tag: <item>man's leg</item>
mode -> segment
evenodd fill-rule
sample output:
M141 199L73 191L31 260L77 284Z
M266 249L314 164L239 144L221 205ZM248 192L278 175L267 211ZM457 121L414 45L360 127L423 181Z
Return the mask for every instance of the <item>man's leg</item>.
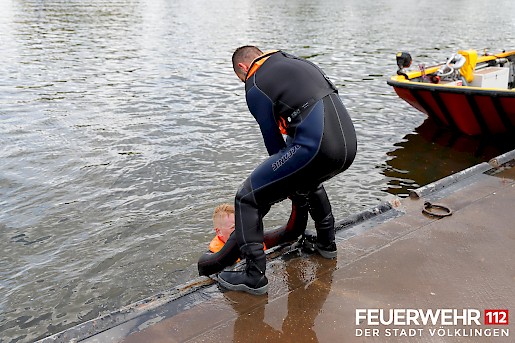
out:
M268 281L265 274L266 266L266 256L263 249L264 236L262 218L268 211L270 207L267 205L260 208L256 201L255 193L253 192L250 177L242 185L236 194L235 203L235 231L236 237L242 256L246 261L246 269L243 271L225 271L219 274L219 283L225 288L232 290L243 291L257 295L266 293L268 288Z
M314 248L325 258L335 258L337 255L337 251L335 241L335 229L334 225L335 221L332 212L331 206L325 190L323 186L319 185L316 189L308 194L309 210L311 216L315 223L315 227L317 232L317 242Z

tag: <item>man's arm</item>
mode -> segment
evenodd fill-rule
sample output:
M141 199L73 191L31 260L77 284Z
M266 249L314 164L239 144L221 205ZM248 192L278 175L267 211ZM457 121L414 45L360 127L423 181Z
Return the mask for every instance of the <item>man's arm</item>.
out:
M273 155L286 146L283 138L275 119L273 111L273 103L267 96L256 87L252 87L246 94L247 102L250 111L255 118L259 125L263 138L266 147L269 155Z

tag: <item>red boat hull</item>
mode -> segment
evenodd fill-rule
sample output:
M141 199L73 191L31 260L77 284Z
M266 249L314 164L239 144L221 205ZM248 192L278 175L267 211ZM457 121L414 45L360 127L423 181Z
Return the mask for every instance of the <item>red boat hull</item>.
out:
M485 90L470 87L456 88L440 87L428 84L405 83L390 81L396 92L401 98L440 124L456 129L468 135L494 134L514 131L515 125L515 91L507 91Z

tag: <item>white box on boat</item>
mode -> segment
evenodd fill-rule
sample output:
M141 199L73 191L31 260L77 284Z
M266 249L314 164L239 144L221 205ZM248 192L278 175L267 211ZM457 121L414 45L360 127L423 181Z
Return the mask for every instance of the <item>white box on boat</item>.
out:
M491 88L495 88L506 89L508 88L509 68L497 67L487 67L487 68L475 71L474 74L474 78L470 85L474 87Z

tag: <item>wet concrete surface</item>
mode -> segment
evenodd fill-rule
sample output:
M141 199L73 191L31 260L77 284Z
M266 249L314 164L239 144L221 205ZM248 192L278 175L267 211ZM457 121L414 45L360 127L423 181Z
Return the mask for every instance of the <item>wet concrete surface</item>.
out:
M148 311L121 324L87 338L85 342L376 342L515 342L515 328L512 320L508 325L485 326L484 309L515 309L515 169L509 166L489 175L480 173L422 198L397 200L393 209L374 218L337 233L338 257L334 260L327 260L315 254L293 251L268 262L269 294L262 296L253 296L245 293L225 291L212 284ZM423 311L443 309L473 309L481 312L480 325L464 325L459 319L456 325L444 325L440 322L415 325L370 325L365 321L356 322L356 309L419 309ZM454 211L451 216L440 218L423 215L422 210L425 200L444 205Z

